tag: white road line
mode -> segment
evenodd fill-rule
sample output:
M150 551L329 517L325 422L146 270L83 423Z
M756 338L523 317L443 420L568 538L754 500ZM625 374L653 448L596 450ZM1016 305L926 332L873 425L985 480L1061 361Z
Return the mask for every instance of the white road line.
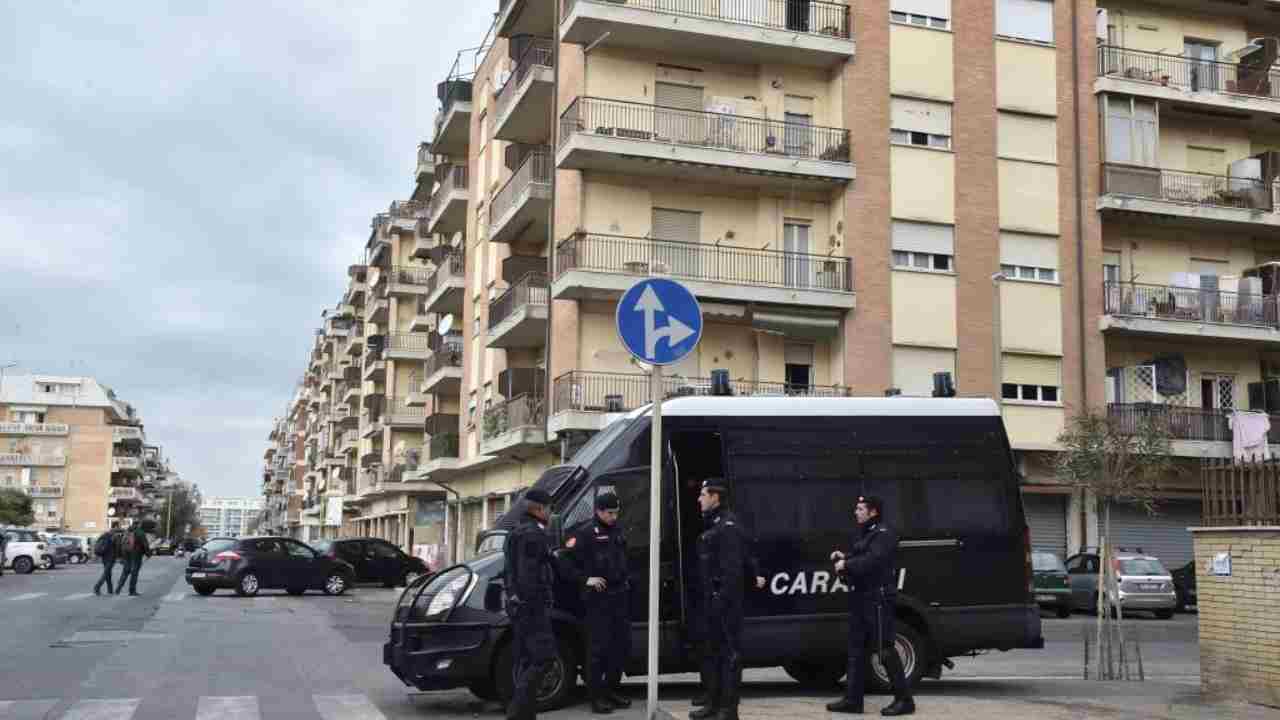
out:
M142 698L125 699L85 700L79 701L64 714L61 720L131 720Z
M256 720L260 718L259 704L256 696L204 696L199 698L196 720Z
M354 695L332 695L328 696L314 695L313 700L317 710L324 720L386 720L385 716L381 713L365 695L356 694Z
M38 593L28 593L15 596L9 599L12 601L16 601L35 599L46 595L49 593L40 592Z
M78 593L66 596L61 599L66 600L78 600L87 598L93 596L94 593L86 592L84 593Z
M30 700L0 701L0 718L19 720L31 718L46 718L52 709L61 701L57 699L43 699L41 700Z

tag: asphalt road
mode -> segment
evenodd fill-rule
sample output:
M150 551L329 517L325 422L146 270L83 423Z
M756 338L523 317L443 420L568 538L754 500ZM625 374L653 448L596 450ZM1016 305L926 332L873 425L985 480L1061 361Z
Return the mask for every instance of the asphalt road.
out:
M360 587L337 599L313 591L299 598L272 591L248 600L223 590L208 599L191 593L182 578L183 559L158 557L144 563L139 589L143 597L95 597L90 592L101 566L69 566L21 577L6 573L0 580L0 720L43 718L54 720L151 720L290 718L352 719L501 717L499 705L479 702L465 690L423 693L406 688L381 663L381 645L398 591ZM1094 619L1078 615L1070 620L1044 619L1048 648L959 659L941 683L926 683L923 693L941 693L964 687L1014 688L1080 677L1082 634ZM1190 683L1198 673L1195 615L1166 620L1136 619L1132 625L1142 636L1148 678ZM778 669L747 671L745 698L805 694ZM694 676L664 676L663 698L687 699L697 690ZM630 691L639 702L627 716L639 716L644 686L631 680ZM587 718L586 708L581 704L548 717Z

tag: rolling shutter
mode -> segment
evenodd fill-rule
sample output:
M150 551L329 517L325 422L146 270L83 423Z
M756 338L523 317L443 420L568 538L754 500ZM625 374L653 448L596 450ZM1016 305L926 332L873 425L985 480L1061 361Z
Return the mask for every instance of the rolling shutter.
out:
M1143 553L1157 557L1170 570L1183 565L1194 558L1193 538L1187 527L1202 525L1202 505L1200 501L1179 501L1165 501L1157 507L1157 515L1149 516L1142 508L1125 504L1114 504L1111 508L1112 543L1114 547L1136 552L1140 548Z
M893 221L891 228L891 241L893 250L948 255L954 255L954 226L900 221Z
M899 130L904 130L949 136L952 134L952 117L951 106L946 103L899 97L892 97L891 102L891 128Z
M1026 266L1055 269L1059 268L1059 244L1058 237L1007 232L1000 232L1000 251L1001 263L1007 265Z
M1067 558L1067 496L1046 494L1024 494L1022 498L1027 524L1030 529L1031 543L1034 550L1054 553L1061 559Z
M656 239L686 242L698 242L700 235L700 222L701 214L697 212L654 208L652 212L652 237Z
M1061 358L1052 357L1006 354L1003 359L1004 369L1004 382L1009 383L1043 385L1056 387L1061 385Z
M686 110L703 111L703 88L695 86L658 82L655 86L655 104L659 106Z

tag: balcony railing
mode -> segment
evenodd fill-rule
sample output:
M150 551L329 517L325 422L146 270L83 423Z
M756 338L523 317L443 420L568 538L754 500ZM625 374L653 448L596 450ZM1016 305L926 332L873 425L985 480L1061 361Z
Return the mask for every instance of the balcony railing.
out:
M534 38L516 60L512 74L499 92L496 107L496 117L501 118L507 115L511 104L524 80L534 68L541 66L550 68L553 63L554 52L553 47L553 40L546 38Z
M450 278L463 277L465 273L465 253L459 249L452 249L446 253L428 280L426 293L429 297L441 283Z
M430 268L419 266L396 266L391 269L390 280L391 284L421 286L429 286L434 272Z
M36 435L55 436L69 434L69 425L62 423L33 423L11 422L0 422L0 435ZM139 429L139 439L141 439L141 433Z
M557 244L556 279L574 269L643 275L656 272L687 279L798 289L852 292L852 270L849 258L711 244L585 233L578 233Z
M113 443L134 442L141 442L145 440L144 432L141 428L125 426L116 426L112 428L113 436Z
M66 462L65 456L49 454L7 453L0 453L0 466L39 466L58 467L65 466Z
M541 427L545 420L545 405L544 398L538 395L526 394L487 407L484 412L481 438L482 442L516 429L530 427Z
M420 334L394 334L389 336L389 345L388 349L391 351L399 351L425 353L429 348L429 335Z
M671 144L804 159L850 163L849 131L845 129L712 112L681 109L641 103L580 96L561 115L559 142L561 147L576 134L592 134L667 145Z
M420 143L417 152L417 173L420 175L433 173L435 164L435 156L429 143Z
M1141 284L1129 282L1104 281L1104 314L1191 322L1280 328L1280 315L1277 296L1244 294L1215 290Z
M63 485L31 485L27 490L27 494L33 498L53 498L62 497L65 489Z
M414 200L398 200L391 203L389 210L389 215L395 218L406 219L414 219L420 215L426 208L426 203Z
M438 216L454 191L461 190L465 191L468 187L468 166L463 164L450 165L444 174L439 180L440 185L436 192L431 198L428 211L428 216L433 219Z
M489 320L489 329L491 330L513 315L517 310L530 306L546 306L549 298L549 283L546 275L541 273L529 273L509 288L496 300L490 305Z
M1098 47L1098 78L1112 77L1151 83L1194 92L1207 92L1250 95L1274 100L1280 98L1280 74L1265 67L1256 67L1248 64L1192 59L1180 56L1104 45Z
M138 489L130 487L110 487L109 499L112 501L128 501L137 502L142 499L142 495Z
M651 402L650 377L646 374L614 373L590 371L571 371L555 379L553 383L553 412L627 412ZM847 397L852 393L848 387L760 381L731 381L730 385L735 395L744 396ZM663 378L665 398L693 395L710 395L712 386L709 378L688 378L672 376Z
M431 460L451 458L458 458L460 450L460 441L459 434L445 434L432 436L428 444L428 459Z
M549 151L541 149L531 152L495 196L490 206L490 225L495 224L519 203L531 186L535 184L551 185L553 162Z
M1229 412L1194 407L1151 403L1122 404L1114 403L1108 406L1108 415L1123 431L1136 432L1141 422L1154 421L1167 425L1173 439L1178 440L1224 442L1231 442L1233 437L1229 422ZM1280 415L1271 415L1272 428L1268 433L1268 442L1272 444L1280 443Z
M407 396L394 398L390 409L386 414L386 420L391 424L424 424L426 416L426 408L422 406L412 406L408 404L409 398Z
M428 357L424 364L424 377L430 377L440 370L451 367L462 367L463 355L463 342L445 342Z
M1270 184L1257 179L1226 176L1111 163L1104 165L1104 193L1131 196L1204 207L1226 208L1271 211L1274 205Z
M706 0L627 0L626 7L669 15L716 20L769 29L782 30L795 33L818 34L847 39L851 37L850 13L847 5L819 0L800 1L794 0L719 0L713 3ZM599 0L563 0L563 17L567 17L578 2L599 2Z

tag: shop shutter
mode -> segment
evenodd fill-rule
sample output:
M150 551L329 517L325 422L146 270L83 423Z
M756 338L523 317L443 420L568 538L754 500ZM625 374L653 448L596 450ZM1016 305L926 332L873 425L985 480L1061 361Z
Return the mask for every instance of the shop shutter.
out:
M1052 552L1062 559L1067 558L1067 499L1066 495L1040 494L1024 494L1022 498L1027 524L1030 529L1032 548L1037 551Z
M1183 565L1194 558L1193 538L1187 528L1202 524L1202 506L1200 501L1164 501L1159 505L1155 516L1150 516L1140 507L1118 503L1111 506L1112 546L1136 552L1139 547L1143 553L1159 558L1169 570Z

